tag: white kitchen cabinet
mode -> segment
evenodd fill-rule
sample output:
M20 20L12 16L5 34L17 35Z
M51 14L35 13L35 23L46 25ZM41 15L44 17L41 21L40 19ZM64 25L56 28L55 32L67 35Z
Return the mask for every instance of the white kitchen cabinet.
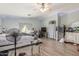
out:
M70 42L74 43L79 44L79 32L66 32L65 40L66 42Z

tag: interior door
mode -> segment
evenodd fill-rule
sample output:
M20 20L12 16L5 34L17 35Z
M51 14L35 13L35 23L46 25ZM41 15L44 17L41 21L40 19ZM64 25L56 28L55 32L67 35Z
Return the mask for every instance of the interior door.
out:
M54 23L55 24L51 23L50 23L48 27L48 37L51 38L56 39L56 24Z

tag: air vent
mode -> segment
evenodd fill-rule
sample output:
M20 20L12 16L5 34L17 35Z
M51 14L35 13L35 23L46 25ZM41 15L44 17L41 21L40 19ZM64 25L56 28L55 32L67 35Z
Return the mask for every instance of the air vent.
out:
M27 14L27 16L31 16L31 14Z

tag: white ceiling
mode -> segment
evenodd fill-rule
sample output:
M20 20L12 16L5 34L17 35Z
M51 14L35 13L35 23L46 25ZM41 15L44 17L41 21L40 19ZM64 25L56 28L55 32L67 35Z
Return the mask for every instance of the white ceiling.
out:
M59 3L52 3L50 6L51 10L50 8L50 11L42 13L43 12L40 12L39 8L40 6L35 3L0 3L0 15L11 15L25 17L36 17L43 16L49 14L53 12L60 12L64 11L62 12L70 11L76 9L78 9L79 8L79 4L75 3L76 4L69 3L71 4L67 3L63 4L65 3L62 4L62 3L57 4ZM28 16L29 15L31 16Z

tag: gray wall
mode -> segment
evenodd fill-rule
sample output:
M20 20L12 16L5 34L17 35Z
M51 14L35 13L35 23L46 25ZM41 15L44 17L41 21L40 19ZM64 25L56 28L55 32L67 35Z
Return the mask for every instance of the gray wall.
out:
M77 22L79 22L79 11L74 11L76 12L69 13L68 16L67 22L67 26L72 26L72 23Z
M53 13L55 14L51 13L53 14L48 16L42 21L42 26L48 27L49 26L49 22L53 20L56 20L54 21L58 22L58 18L57 13ZM57 22L56 25L58 25Z
M49 21L54 20L56 20L57 22L58 19L57 13L51 13L51 15L49 15L43 18L42 17L32 18L28 18L18 17L10 16L6 16L4 17L0 16L0 25L2 23L2 25L8 29L11 28L19 28L19 23L29 23L33 25L33 27L37 29L38 30L42 27L44 27L42 26L48 27L48 25ZM64 25L69 26L73 24L71 23L78 22L79 20L79 11L75 11L75 12L63 14L61 17L61 24L66 24ZM55 24L58 25L57 23ZM1 21L2 19L2 22Z
M76 26L78 24L79 26L78 22L79 24L79 11L74 11L72 12L66 13L61 16L61 22L62 20L61 24L63 24L67 26L67 27L72 26L72 25L75 26L75 24L73 25L73 23L77 22Z
M33 27L38 30L41 28L40 21L40 20L33 18L25 18L13 17L7 16L9 17L6 17L0 18L2 21L3 28L4 27L8 28L6 29L15 28L19 28L19 24L22 23L27 23L32 24Z

